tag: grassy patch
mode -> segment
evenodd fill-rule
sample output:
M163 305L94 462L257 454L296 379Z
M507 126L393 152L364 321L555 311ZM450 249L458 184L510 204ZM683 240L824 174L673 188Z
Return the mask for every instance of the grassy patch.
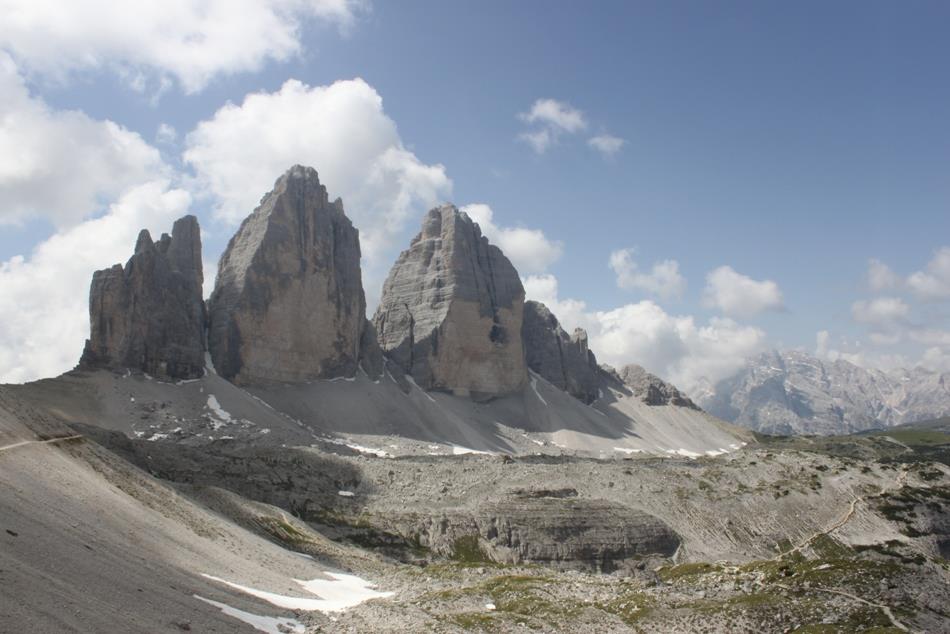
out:
M452 560L468 564L478 564L491 563L492 561L488 554L480 547L478 536L464 536L454 540L451 558Z

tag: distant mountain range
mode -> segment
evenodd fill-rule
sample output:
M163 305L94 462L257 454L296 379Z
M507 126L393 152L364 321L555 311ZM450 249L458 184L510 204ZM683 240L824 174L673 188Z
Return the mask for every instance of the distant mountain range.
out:
M698 404L713 415L760 432L774 434L843 434L936 418L950 414L950 374L934 372L920 367L891 372L862 368L844 360L826 361L800 351L772 351L752 358L738 374L694 395Z

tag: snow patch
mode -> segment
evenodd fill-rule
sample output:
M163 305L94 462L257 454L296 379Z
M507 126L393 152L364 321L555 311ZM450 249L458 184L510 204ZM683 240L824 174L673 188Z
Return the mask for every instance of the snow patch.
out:
M536 377L532 376L530 380L531 386L534 392L534 393L543 405L547 406L548 404L544 398L540 394L537 388L537 381Z
M230 616L260 631L270 634L303 634L306 630L305 625L294 619L263 616L243 611L223 603L211 600L197 595L192 596L197 599L220 609L225 615Z
M493 453L489 451L477 450L456 445L452 445L452 451L453 455L477 454L484 455L493 455Z
M640 453L643 451L639 449L619 447L614 447L613 450L618 452L622 452L629 455L636 453Z
M667 449L666 453L678 455L693 459L701 456L702 454L694 452L681 448L677 449Z
M212 424L214 429L218 429L223 426L233 422L231 415L221 407L221 406L214 394L209 394L207 401L207 407L212 410L212 411L219 420Z
M320 598L315 599L288 596L265 591L234 583L221 578L206 574L202 576L268 602L278 607L294 610L330 612L340 612L370 599L391 597L394 592L380 592L373 589L375 585L355 575L325 572L330 579L292 580L307 592Z

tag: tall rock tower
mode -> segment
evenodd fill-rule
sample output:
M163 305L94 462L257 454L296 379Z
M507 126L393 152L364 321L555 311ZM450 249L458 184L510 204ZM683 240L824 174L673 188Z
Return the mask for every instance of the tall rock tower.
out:
M365 316L365 297L361 284L359 233L345 215L341 199L331 201L314 168L296 165L283 174L255 211L242 224L221 257L214 291L209 303L209 347L217 373L239 384L282 382L295 383L342 376L353 376L361 362L370 374L377 373L382 361L372 329Z
M120 264L94 273L90 293L90 333L80 363L80 367L140 370L160 378L189 379L202 376L204 369L204 346L205 309L202 297L203 281L200 234L197 218L189 215L175 221L171 236L165 234L155 243L146 229L140 233L132 256L124 267Z
M380 346L386 355L425 389L439 389L476 398L488 398L517 391L526 383L527 373L521 334L525 293L516 270L500 250L483 237L478 225L451 204L430 210L424 220L422 230L398 259L384 284L381 301L374 319Z

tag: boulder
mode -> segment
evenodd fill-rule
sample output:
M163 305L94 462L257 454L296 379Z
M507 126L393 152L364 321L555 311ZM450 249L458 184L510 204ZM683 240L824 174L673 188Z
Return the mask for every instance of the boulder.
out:
M200 230L195 216L185 216L174 223L171 236L165 234L155 243L146 229L139 234L134 253L124 267L120 264L94 273L90 291L90 333L80 363L85 368L129 369L168 379L190 379L202 376L204 371L205 333L205 308L202 296L203 277L201 255Z
M526 384L527 375L522 338L524 290L517 272L501 250L489 243L476 223L452 205L444 205L430 211L425 217L422 229L406 251L402 252L386 280L374 321L382 351L425 390L444 390L478 399L492 397L518 391Z
M314 168L296 165L283 174L255 211L241 225L221 257L214 291L209 303L209 347L216 371L236 384L299 383L320 379L353 376L362 362L369 373L378 373L383 361L365 313L365 298L362 286L358 232L346 216L340 199L331 201Z
M577 327L571 336L562 328L557 319L544 304L534 301L526 301L522 334L528 367L549 382L587 404L597 399L602 380L601 372L593 352L589 350L586 331Z

